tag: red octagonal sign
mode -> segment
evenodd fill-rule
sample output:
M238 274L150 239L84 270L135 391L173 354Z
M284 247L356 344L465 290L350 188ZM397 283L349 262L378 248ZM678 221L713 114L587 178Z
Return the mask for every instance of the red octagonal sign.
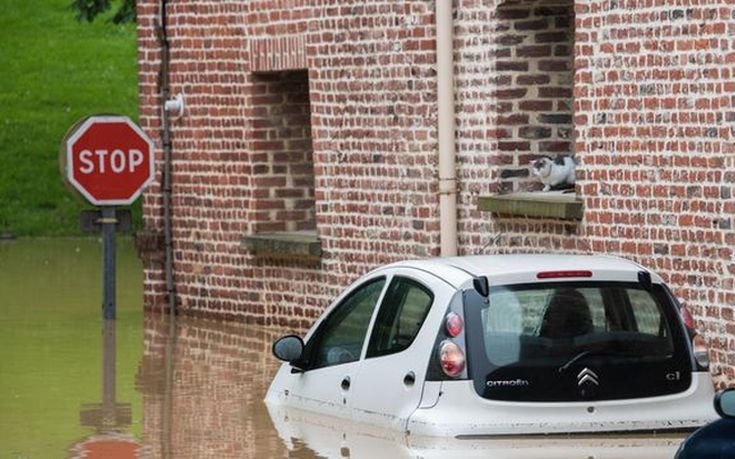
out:
M99 206L128 205L135 201L142 191L154 178L154 144L143 131L126 116L92 116L84 121L68 138L66 142L65 174L68 182L92 203Z

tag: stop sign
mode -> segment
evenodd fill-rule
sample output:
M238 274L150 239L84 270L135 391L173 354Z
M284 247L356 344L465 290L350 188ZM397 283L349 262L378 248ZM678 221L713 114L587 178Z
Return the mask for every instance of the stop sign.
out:
M93 204L100 206L128 205L135 201L142 191L154 178L154 144L143 131L126 116L90 116L67 136L64 170L67 181Z

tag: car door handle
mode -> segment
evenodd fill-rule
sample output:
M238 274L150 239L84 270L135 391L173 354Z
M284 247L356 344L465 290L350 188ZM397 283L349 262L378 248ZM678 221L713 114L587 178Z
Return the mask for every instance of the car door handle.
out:
M414 385L416 377L415 378L415 374L413 371L409 371L404 377L403 381L404 385L409 386L409 387Z
M346 391L349 390L351 383L350 377L349 376L345 376L341 382L341 386L342 390Z

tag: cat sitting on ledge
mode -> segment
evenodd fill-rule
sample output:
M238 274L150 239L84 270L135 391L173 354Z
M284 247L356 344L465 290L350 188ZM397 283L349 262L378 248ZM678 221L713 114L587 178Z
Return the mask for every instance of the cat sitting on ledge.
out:
M544 185L543 191L550 191L552 188L556 190L565 190L574 188L575 180L575 170L576 164L573 157L563 155L555 158L549 156L545 156L531 163L531 174L537 177Z

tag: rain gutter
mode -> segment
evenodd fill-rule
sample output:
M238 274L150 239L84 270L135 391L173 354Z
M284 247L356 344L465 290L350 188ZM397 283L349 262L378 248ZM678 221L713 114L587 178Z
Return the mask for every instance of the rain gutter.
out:
M170 97L169 77L170 49L167 30L167 0L161 0L160 11L160 30L161 52L160 86L161 96L162 139L164 155L163 184L164 240L165 248L165 272L169 318L169 327L166 344L163 404L162 402L161 456L165 459L173 459L173 402L174 398L173 389L175 369L174 360L177 337L176 302L174 283L173 260L172 221L172 148L170 116L165 104Z
M436 10L435 14L436 28L437 84L439 183L440 253L441 257L457 256L457 202L455 135L454 72L453 51L453 21L452 0L436 0Z
M163 196L165 263L165 275L169 313L176 314L176 299L174 283L173 250L172 222L172 147L170 115L165 106L170 94L169 79L170 51L167 29L167 0L161 0L160 21L161 61L160 77L162 132L162 140L164 155L163 184Z

